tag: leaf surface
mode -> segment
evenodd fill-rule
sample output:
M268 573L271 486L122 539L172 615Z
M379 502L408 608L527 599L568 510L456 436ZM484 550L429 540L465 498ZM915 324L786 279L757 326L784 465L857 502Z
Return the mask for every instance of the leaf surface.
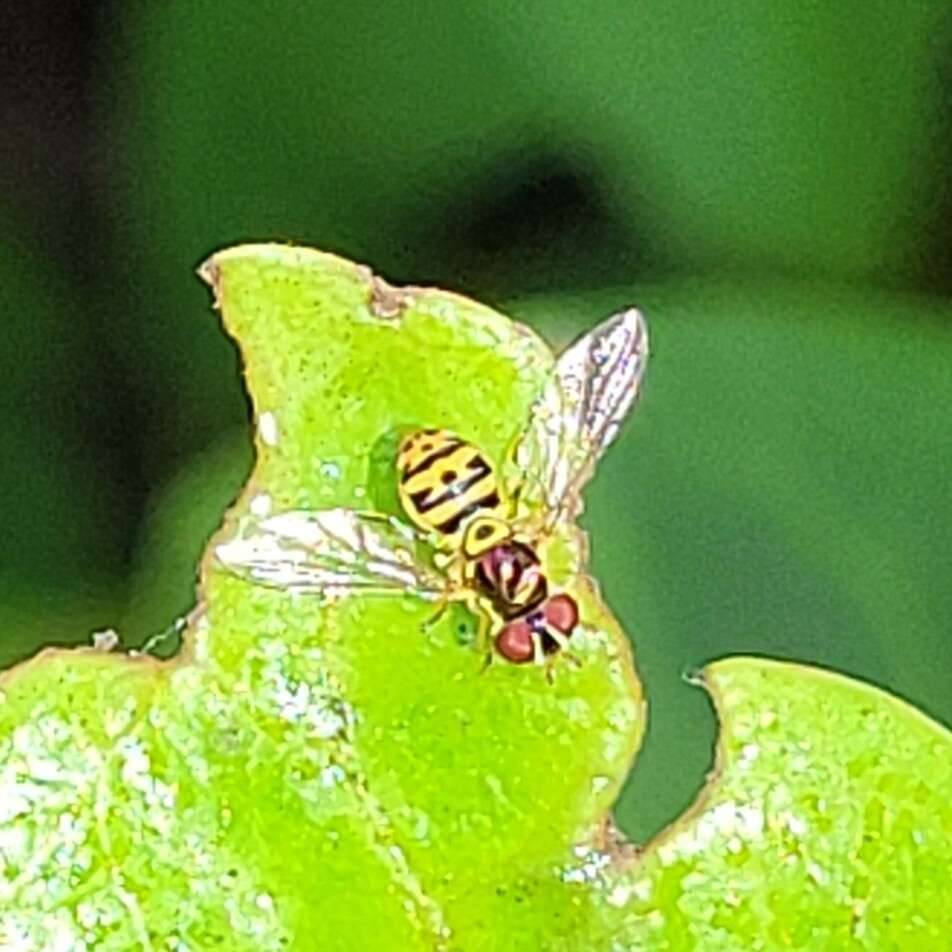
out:
M792 666L746 659L717 663L707 674L723 717L722 774L693 815L639 858L605 822L644 730L642 695L624 635L588 579L573 570L584 555L583 538L566 527L553 547L549 576L579 599L584 624L572 643L581 665L559 664L554 685L538 669L495 662L484 672L472 615L459 604L429 627L433 604L413 596L322 601L251 584L204 560L199 604L189 619L181 654L169 662L92 650L47 653L5 675L0 710L0 949L551 949L678 948L776 947L794 936L804 948L829 948L830 937L931 949L947 927L942 899L949 886L949 736L906 706L857 683ZM205 267L230 333L241 342L255 413L256 469L216 541L265 514L347 507L399 514L393 471L395 444L406 428L436 426L455 430L499 462L522 427L553 366L553 355L532 333L472 302L437 290L391 288L360 267L317 251L249 245L216 255Z

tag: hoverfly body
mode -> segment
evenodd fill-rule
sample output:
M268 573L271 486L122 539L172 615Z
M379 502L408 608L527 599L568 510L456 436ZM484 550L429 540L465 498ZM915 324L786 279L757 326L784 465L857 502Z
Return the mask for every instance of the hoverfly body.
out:
M255 521L249 531L215 548L216 560L231 573L264 586L330 598L352 594L413 595L440 602L438 616L451 600L464 600L481 621L481 643L489 639L499 656L513 663L542 662L566 646L579 621L578 604L568 592L551 592L543 555L546 543L581 512L580 490L593 474L600 455L613 442L638 393L648 356L647 332L642 313L633 308L613 316L574 343L561 355L500 474L477 447L446 429L416 429L401 441L395 462L398 493L407 521L388 515L345 508L289 511ZM430 561L417 554L419 541L431 542L436 551Z

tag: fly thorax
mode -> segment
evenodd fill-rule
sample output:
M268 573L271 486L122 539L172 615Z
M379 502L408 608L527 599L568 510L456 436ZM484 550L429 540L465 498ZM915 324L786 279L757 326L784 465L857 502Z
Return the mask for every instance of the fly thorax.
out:
M531 610L545 599L547 592L547 582L537 557L532 549L520 542L510 541L491 549L479 558L475 574L476 583L480 592L492 601L498 612L506 618L512 618Z
M510 540L512 533L510 526L506 521L492 516L478 515L471 519L465 528L462 543L462 550L465 557L469 559L476 559L503 545Z

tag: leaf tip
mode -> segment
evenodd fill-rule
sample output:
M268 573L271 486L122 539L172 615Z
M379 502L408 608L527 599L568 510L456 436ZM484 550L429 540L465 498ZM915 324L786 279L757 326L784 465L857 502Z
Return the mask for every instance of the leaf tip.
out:
M375 317L388 321L397 321L401 318L403 313L412 304L413 296L411 289L392 285L376 274L369 267L360 265L358 271L367 284L370 290L370 310Z
M219 262L219 253L215 253L203 261L196 270L197 276L212 288L213 295L213 308L219 310L221 306L221 270Z

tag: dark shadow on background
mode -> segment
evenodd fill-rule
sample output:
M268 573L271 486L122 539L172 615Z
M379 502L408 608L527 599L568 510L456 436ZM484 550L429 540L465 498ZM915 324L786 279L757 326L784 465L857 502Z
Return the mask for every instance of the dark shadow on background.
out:
M581 289L637 280L646 256L647 239L637 225L633 226L614 204L606 176L585 150L569 143L551 145L539 143L518 148L494 162L480 177L469 183L437 211L428 210L413 216L407 232L411 233L417 220L418 244L431 250L426 270L428 279L486 297L499 298L533 292L552 293L567 289Z

